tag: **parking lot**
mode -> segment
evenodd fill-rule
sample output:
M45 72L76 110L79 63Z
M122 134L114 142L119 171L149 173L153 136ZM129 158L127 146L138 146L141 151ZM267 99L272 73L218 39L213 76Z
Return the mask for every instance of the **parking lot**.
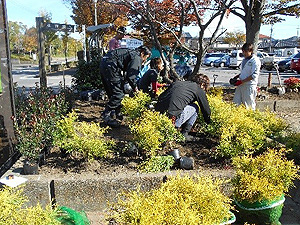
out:
M200 70L201 73L208 75L211 81L211 86L213 86L214 80L214 74L215 76L215 86L230 86L229 81L229 79L233 77L238 74L239 74L239 70L238 69L226 68L228 67L222 68L210 67L203 66ZM270 72L272 75L271 74L272 85L279 85L279 79L282 85L284 85L283 81L288 78L291 77L295 77L300 78L300 74L291 71L279 73L280 77L280 80L277 75L277 74L275 70L269 71L262 69L260 74L258 87L259 86L267 86L268 84L268 79Z

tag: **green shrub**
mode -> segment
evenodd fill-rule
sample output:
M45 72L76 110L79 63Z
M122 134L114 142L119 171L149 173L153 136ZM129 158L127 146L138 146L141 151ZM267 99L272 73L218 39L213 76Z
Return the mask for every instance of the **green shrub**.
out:
M198 176L190 177L186 176L184 177L176 176L169 179L158 188L147 192L143 192L139 189L128 193L123 193L119 198L117 203L113 205L110 212L110 216L116 220L118 224L144 225L155 224L163 225L168 224L193 225L206 225L219 224L230 217L229 210L231 209L230 200L228 197L221 193L220 189L221 181L217 179L214 180L210 177L202 177Z
M80 61L79 61L77 70L72 81L74 85L77 90L82 91L96 89L101 89L102 87L102 83L100 75L100 61L98 60L93 60L89 62L85 62L84 60Z
M32 207L25 207L24 204L28 201L23 195L22 189L16 188L13 189L8 187L0 188L0 224L3 225L29 225L27 224L34 225L57 225L62 224L56 220L57 213L56 209L52 210L50 205L44 209L39 205Z
M233 103L225 103L220 95L216 96L208 95L208 98L212 113L211 114L211 123L207 126L202 126L200 132L204 132L219 139L219 143L217 147L217 155L230 158L238 155L249 154L260 151L265 148L266 142L266 138L269 137L273 138L279 136L287 127L286 123L281 119L276 117L276 115L267 111L264 112L248 110L243 106L236 107ZM200 123L204 125L204 120L200 114Z
M261 155L255 157L249 156L234 157L233 162L236 172L234 178L232 178L233 192L235 198L239 201L247 200L250 203L265 200L273 200L281 196L282 194L287 192L293 185L293 180L300 178L298 174L299 167L295 166L293 161L287 160L285 156L286 150L284 149L277 150L273 149L268 149L268 151Z
M62 120L58 121L57 126L58 130L55 135L55 142L59 147L65 149L68 153L77 152L82 154L89 159L97 158L108 157L111 152L111 149L115 146L115 142L113 140L109 140L104 137L104 133L107 131L108 127L106 128L101 127L98 123L77 122L78 117L75 112L72 112L68 114L68 116L63 118Z
M152 172L162 172L169 171L173 165L175 161L173 156L154 156L144 161L140 166L140 171L143 172L149 173Z
M57 121L65 114L68 108L68 104L66 101L65 94L62 90L59 94L54 94L51 88L36 87L26 94L24 89L19 93L17 86L15 86L15 94L16 116L14 119L14 125L18 142L16 148L20 153L29 159L33 160L38 158L39 154L45 146L51 146L53 143L53 134L55 133Z

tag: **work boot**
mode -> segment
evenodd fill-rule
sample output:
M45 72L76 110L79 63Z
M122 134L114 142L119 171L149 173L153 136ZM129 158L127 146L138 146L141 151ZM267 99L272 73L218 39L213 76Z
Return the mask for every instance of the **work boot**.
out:
M196 141L197 139L197 138L191 135L189 135L189 133L191 130L193 126L194 125L191 125L186 123L182 125L181 133L182 133L184 137L186 142Z

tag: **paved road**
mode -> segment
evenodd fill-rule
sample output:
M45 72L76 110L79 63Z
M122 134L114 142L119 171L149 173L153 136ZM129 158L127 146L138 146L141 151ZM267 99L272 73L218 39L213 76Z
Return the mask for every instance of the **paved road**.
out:
M35 87L36 83L40 84L39 72L38 65L26 64L13 64L12 67L13 83L17 82L18 87L23 87L23 85L26 89L30 89L31 87ZM72 69L66 69L65 71L61 71L47 74L47 86L57 90L59 86L60 81L62 85L66 84L67 88L71 86L72 76L75 72L75 68L70 68Z
M12 71L13 75L13 81L18 83L20 87L24 86L27 88L34 87L37 82L39 85L40 80L38 76L39 73L37 65L23 64L15 64ZM215 86L229 86L229 79L239 73L239 70L237 70L226 68L202 67L200 72L208 75L211 81L212 86L214 82L214 75L217 75L215 81ZM64 77L63 75L63 71L47 74L47 83L49 87L57 88L60 82L65 83L66 86L71 86L72 75L74 74L75 70L76 69L69 69L64 71ZM269 73L272 72L272 85L279 85L279 80L277 74L276 76L276 71L271 71L261 70L261 74L259 78L259 86L267 86L268 82ZM300 75L290 71L288 72L280 73L280 79L282 85L283 81L289 77L294 76L300 78Z

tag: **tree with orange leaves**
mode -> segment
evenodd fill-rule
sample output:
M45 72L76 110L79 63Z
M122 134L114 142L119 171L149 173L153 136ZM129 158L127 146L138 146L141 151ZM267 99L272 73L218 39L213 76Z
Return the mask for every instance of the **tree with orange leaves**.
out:
M170 65L171 74L178 78L174 69L173 58L175 50L179 47L190 53L194 54L197 58L197 62L195 67L193 73L198 73L202 59L208 49L216 40L221 34L218 32L222 21L231 5L236 1L234 0L146 0L142 1L138 0L103 0L115 5L119 5L127 7L129 10L129 18L134 28L150 42L152 42L160 52L165 65ZM196 49L192 49L183 41L184 37L183 26L196 25L200 30L198 40L199 44ZM213 32L212 32L208 42L203 41L205 32L211 24L216 21L218 22ZM163 52L164 46L167 41L169 48L166 58Z

